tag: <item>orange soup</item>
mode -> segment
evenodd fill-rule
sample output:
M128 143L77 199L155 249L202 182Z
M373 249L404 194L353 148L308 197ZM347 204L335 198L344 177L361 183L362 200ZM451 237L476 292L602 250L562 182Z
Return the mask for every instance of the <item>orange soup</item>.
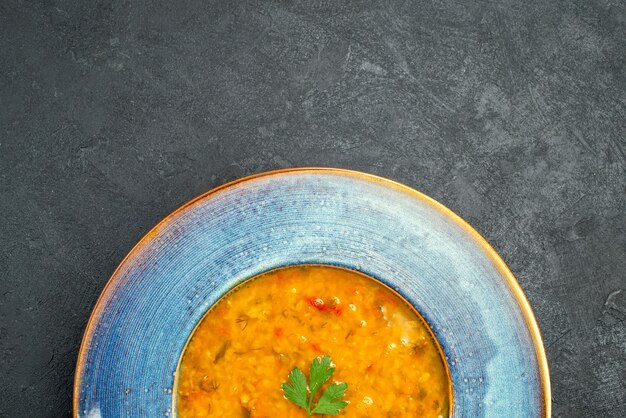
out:
M426 323L406 301L381 283L360 273L337 267L311 265L288 267L268 272L249 280L226 295L208 311L193 333L180 361L177 384L177 413L180 418L199 417L252 417L257 418L294 417L306 418L306 411L284 398L281 384L287 382L290 371L297 366L308 376L310 363L315 357L330 356L336 368L331 381L348 383L345 400L350 402L338 415L349 417L448 417L450 413L451 387L447 369L438 345Z

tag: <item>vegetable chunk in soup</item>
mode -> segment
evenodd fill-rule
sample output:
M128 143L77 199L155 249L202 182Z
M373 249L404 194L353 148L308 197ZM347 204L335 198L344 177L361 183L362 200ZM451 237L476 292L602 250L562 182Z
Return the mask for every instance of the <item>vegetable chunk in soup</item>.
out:
M348 383L345 400L351 402L338 415L350 417L449 417L451 401L451 384L441 351L426 323L407 302L381 283L355 271L329 266L306 265L283 268L262 274L246 282L226 295L210 309L195 329L182 356L178 372L176 408L179 418L198 417L307 417L305 410L285 399L281 387L294 367L298 367L308 375L312 359L326 355L331 357L336 370L328 384L334 381Z

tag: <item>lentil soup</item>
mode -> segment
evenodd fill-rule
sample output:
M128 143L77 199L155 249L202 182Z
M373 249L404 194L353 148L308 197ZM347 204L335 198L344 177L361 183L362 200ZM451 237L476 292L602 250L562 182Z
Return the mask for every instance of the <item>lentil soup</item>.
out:
M439 347L426 323L406 301L382 284L360 273L338 267L308 265L283 268L264 273L246 282L223 297L207 312L194 331L181 358L178 372L176 409L179 418L200 417L306 417L306 412L283 397L281 385L295 366L307 373L312 359L324 355L330 356L336 366L332 381L346 382L348 386L345 399L351 403L338 414L347 417L448 417L450 413L451 387L449 376Z

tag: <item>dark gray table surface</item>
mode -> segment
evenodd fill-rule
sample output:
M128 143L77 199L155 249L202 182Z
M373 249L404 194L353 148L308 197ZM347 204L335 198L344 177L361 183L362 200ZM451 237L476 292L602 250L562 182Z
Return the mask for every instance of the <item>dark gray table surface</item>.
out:
M63 417L71 413L72 381L78 348L88 316L109 276L134 244L162 218L193 197L234 178L271 169L308 165L351 168L389 177L419 189L453 209L487 238L510 266L528 296L541 327L550 364L555 417L625 417L626 408L626 2L611 0L446 1L270 2L43 1L2 0L0 8L0 417Z

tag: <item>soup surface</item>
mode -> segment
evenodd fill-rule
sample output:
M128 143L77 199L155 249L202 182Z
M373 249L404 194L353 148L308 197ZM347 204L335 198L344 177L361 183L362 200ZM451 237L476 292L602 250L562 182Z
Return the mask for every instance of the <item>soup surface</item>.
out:
M197 326L183 354L179 368L177 391L177 413L180 418L197 417L306 417L305 411L284 398L281 387L294 367L299 367L308 377L310 363L316 357L329 355L337 367L331 381L346 382L348 386L345 399L351 403L338 415L349 417L448 417L450 408L450 381L440 350L427 325L406 301L385 286L363 274L336 267L311 265L289 267L264 273L236 288L212 307Z

